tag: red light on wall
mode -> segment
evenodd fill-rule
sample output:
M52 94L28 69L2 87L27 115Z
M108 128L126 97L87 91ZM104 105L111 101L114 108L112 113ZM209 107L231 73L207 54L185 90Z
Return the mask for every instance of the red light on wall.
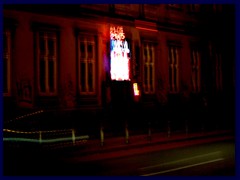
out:
M140 27L135 27L138 29L149 31L156 32L158 31L155 29L146 28Z

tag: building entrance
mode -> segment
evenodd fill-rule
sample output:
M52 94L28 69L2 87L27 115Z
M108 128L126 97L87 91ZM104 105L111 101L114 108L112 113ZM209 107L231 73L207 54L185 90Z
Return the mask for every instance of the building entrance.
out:
M130 106L132 99L132 92L131 81L112 81L111 84L111 96L113 109L116 111L124 111L130 108Z

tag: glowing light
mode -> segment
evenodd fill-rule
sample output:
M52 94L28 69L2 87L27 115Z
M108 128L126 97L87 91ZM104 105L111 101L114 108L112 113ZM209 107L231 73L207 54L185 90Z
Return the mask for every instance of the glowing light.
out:
M130 59L128 53L129 55L130 51L128 47L128 43L125 39L125 36L123 32L123 28L119 26L117 28L113 27L110 27L111 48L111 69L110 71L112 80L130 80L129 75L129 69L130 65L129 61Z
M21 134L37 134L41 132L44 133L58 133L65 134L69 132L71 130L66 129L60 130L52 130L46 131L48 130L44 131L22 131L7 129L3 129L4 132L7 132Z
M24 142L28 142L39 143L39 139L26 138L14 137L10 137L6 138L3 138L3 141L13 141ZM47 139L43 139L42 138L41 143L50 143L57 142L68 141L72 141L72 137L64 137L66 138L61 138ZM89 139L89 136L87 135L83 135L85 136L76 136L74 140L84 140Z
M22 119L26 117L30 116L40 113L44 112L42 111L44 110L39 110L41 111L38 111L31 113L21 116L17 117L14 119L12 119L6 122L7 123L13 122L13 121Z
M138 84L137 83L133 83L134 96L139 96L140 94L138 87Z
M7 129L3 129L4 132L13 133L15 134L14 137L10 137L11 133L10 135L8 134L9 137L5 137L4 136L3 141L24 142L41 143L50 143L68 141L72 141L75 143L76 141L83 140L88 140L89 138L89 136L87 135L75 136L75 130L71 129L72 130L61 130L43 131L28 131L28 132L13 130ZM54 138L49 138L43 139L41 135L45 133L48 133L47 137L51 136L59 135L64 136L66 137ZM39 134L39 138L37 137L33 138L29 137L32 135L37 135L35 134ZM27 137L19 137L19 135L23 135L22 134L29 136ZM69 135L70 131L72 132L72 135Z
M155 29L146 28L140 27L135 27L138 29L149 31L156 32L158 31Z
M110 37L111 39L120 40L124 40L125 38L125 36L123 32L123 27L119 26L116 28L114 27L110 27Z

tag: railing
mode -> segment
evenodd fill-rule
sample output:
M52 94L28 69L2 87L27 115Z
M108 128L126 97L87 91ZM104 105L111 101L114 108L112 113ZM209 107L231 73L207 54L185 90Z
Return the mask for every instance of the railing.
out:
M38 144L44 147L49 147L54 148L67 146L71 145L73 146L79 144L83 144L87 142L90 136L86 135L79 135L77 134L75 129L52 130L50 131L22 131L7 129L3 129L3 142L19 143L19 144L23 143Z

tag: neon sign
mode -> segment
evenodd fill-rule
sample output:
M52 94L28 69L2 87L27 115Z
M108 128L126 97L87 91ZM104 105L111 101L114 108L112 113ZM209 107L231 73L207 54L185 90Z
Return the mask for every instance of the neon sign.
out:
M124 40L125 38L125 36L123 32L123 27L118 26L117 28L113 27L110 27L110 37L111 39L120 40Z
M130 60L129 56L130 52L129 48L128 47L128 43L125 39L125 36L123 32L123 28L119 26L117 27L110 27L110 36L111 44L110 48L111 52L111 61L110 65L111 69L110 71L112 80L122 81L126 80L130 80L129 74Z

